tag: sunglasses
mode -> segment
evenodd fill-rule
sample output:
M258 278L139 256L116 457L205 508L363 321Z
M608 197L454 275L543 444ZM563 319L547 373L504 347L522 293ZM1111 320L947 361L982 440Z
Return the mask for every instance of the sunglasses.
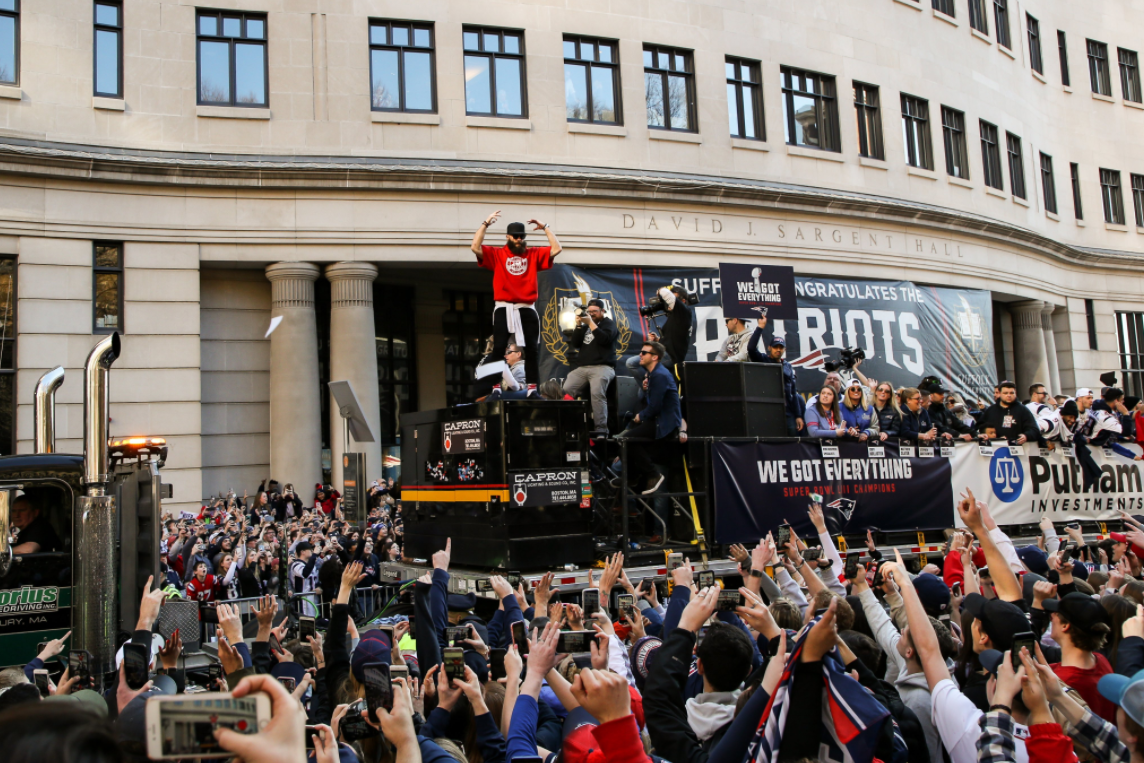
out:
M510 237L516 240L524 240L526 236L524 235L526 234L510 234Z
M651 351L643 351L641 350L639 354L642 356L645 355L655 355L655 353Z

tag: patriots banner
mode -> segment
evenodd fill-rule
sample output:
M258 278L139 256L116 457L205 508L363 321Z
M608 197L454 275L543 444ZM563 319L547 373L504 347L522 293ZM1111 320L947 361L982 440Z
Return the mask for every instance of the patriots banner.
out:
M991 400L996 374L990 291L920 286L910 282L795 275L796 318L768 320L765 336L783 335L787 344L787 358L798 371L798 390L803 393L816 394L826 377L825 362L838 359L842 348L861 348L867 355L860 368L867 377L892 383L895 387L916 385L924 376L937 375L955 392ZM639 309L647 306L662 286L680 285L695 293L700 301L692 307L691 344L685 360L713 361L725 336L721 272L715 268L583 268L560 264L540 273L537 309L541 319L540 370L542 379L566 377L570 368L566 333L575 327L574 308L593 298L602 299L617 328L617 373L627 373L623 361L638 355L640 344L651 332L662 333L663 315L642 316Z
M712 480L715 508L715 538L718 543L754 543L787 521L801 537L817 537L806 511L814 493L822 496L828 533L835 535L874 527L887 531L951 527L956 520L949 458L938 456L902 457L896 440L877 444L884 449L880 456L873 456L866 443L839 441L837 455L829 450L835 443L817 441L766 443L762 442L722 441L714 443L712 451Z

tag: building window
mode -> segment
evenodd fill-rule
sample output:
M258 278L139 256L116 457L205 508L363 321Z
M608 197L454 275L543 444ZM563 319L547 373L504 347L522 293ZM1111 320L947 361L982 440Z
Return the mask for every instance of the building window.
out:
M489 333L485 316L493 307L492 295L465 291L445 291L448 308L442 317L445 351L446 404L450 406L460 404L472 399L472 388L475 381L474 370L485 351L486 339ZM486 394L494 385L481 381L487 386L480 394ZM495 378L485 377L490 382L497 383Z
M463 27L464 68L467 114L522 118L527 116L524 35L521 31L487 28Z
M860 155L880 160L884 159L884 150L880 122L879 99L879 90L877 86L854 82L854 94Z
M693 58L691 51L657 46L645 45L643 52L648 126L652 128L693 132L697 131Z
M369 26L371 85L371 109L377 111L421 112L436 113L435 91L434 25L387 20L373 20Z
M955 17L955 6L953 0L932 0L932 7L933 9L950 17Z
M1019 137L1007 132L1007 149L1011 186L1013 195L1022 199L1026 198L1021 141Z
M1083 215L1080 187L1079 174L1079 168L1077 163L1070 163L1070 169L1072 193L1074 206L1074 216L1076 220L1083 220Z
M1144 397L1144 313L1116 312L1118 333L1118 347L1124 379L1124 391L1127 396ZM1095 338L1095 321L1092 321L1090 335ZM1091 301L1086 299L1086 312Z
M1029 45L1031 68L1038 73L1043 74L1043 64L1038 20L1030 15L1026 13L1027 30Z
M1090 79L1092 92L1103 95L1111 96L1111 91L1107 44L1091 40L1087 40L1087 50L1089 62Z
M1040 154L1040 165L1045 210L1056 215L1057 211L1057 205L1055 191L1055 184L1052 165L1052 158L1048 155L1042 152Z
M567 121L612 124L620 124L622 111L619 107L620 75L618 65L618 47L615 42L588 38L566 36L563 41L566 108Z
M982 120L980 126L984 179L985 184L996 189L1003 190L1002 168L999 147L998 131L996 126Z
M781 71L784 108L784 129L786 142L790 145L806 146L840 152L840 142L838 134L838 115L834 77L782 66Z
M393 460L399 461L401 436L400 419L402 414L418 410L418 384L415 348L416 319L414 287L397 284L386 284L378 281L373 284L375 339L378 368L378 383L380 426L380 440L383 449L384 465L383 470L388 476ZM460 356L446 355L446 375L454 374L458 377L465 372L471 380L476 361L462 369ZM482 327L474 316L468 323L474 331ZM457 396L448 396L448 404L452 405L462 401ZM453 327L446 323L446 347L450 350L448 334Z
M1131 174L1130 178L1132 189L1135 220L1137 227L1144 227L1144 175Z
M0 0L0 83L13 84L18 84L18 67L20 43L19 24L19 0ZM0 439L0 446L4 443Z
M122 7L119 3L107 2L95 2L94 7L94 92L95 96L122 98Z
M994 10L996 33L998 44L1006 48L1011 49L1010 31L1007 4L1007 0L994 0Z
M95 242L94 247L93 278L93 302L94 322L93 333L110 333L116 331L123 332L123 247L121 243Z
M198 100L199 104L262 107L267 105L268 78L267 55L267 18L265 14L226 13L214 11L198 13Z
M1120 69L1122 92L1124 100L1138 103L1142 101L1140 76L1137 52L1118 47L1118 58Z
M1067 86L1071 86L1067 56L1067 45L1065 32L1058 30L1057 32L1059 61L1062 85Z
M901 100L906 162L912 166L931 170L933 169L930 133L928 122L928 101L904 94L901 94Z
M725 64L727 81L727 90L730 136L738 138L765 140L761 95L761 70L759 62L727 57Z
M987 0L968 0L970 25L974 29L983 34L989 35L986 5Z
M15 455L16 437L15 417L16 409L16 313L17 309L16 278L16 257L0 257L0 455Z
M1105 222L1120 225L1124 224L1124 215L1120 182L1120 171L1102 169L1099 169Z
M967 143L964 126L964 113L954 109L942 106L942 113L943 132L948 175L968 180L969 176Z
M1091 299L1084 299L1089 348L1097 351L1098 347L1094 306L1094 301Z

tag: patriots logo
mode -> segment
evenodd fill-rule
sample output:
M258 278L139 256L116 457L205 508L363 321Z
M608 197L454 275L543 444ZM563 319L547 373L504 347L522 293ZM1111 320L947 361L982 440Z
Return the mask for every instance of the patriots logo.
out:
M845 498L839 498L827 504L828 508L834 509L840 513L848 523L856 507L857 501L853 499Z
M850 522L858 502L854 499L840 497L826 504L824 514L824 518L827 524L829 533L833 535L840 534Z

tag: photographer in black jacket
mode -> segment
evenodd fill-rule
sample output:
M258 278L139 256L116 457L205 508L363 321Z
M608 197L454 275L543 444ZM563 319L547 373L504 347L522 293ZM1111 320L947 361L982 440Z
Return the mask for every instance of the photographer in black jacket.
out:
M604 314L605 303L601 300L593 298L577 318L577 325L568 342L570 348L576 351L573 367L564 382L564 392L575 397L583 393L585 387L589 388L595 431L607 433L607 390L615 375L615 341L617 334L615 323Z
M671 370L676 364L684 362L691 344L692 332L692 312L687 303L687 294L684 288L677 285L659 288L658 296L664 300L667 318L662 330L662 338L657 332L649 332L649 340L662 343L671 357L663 359L663 364Z

